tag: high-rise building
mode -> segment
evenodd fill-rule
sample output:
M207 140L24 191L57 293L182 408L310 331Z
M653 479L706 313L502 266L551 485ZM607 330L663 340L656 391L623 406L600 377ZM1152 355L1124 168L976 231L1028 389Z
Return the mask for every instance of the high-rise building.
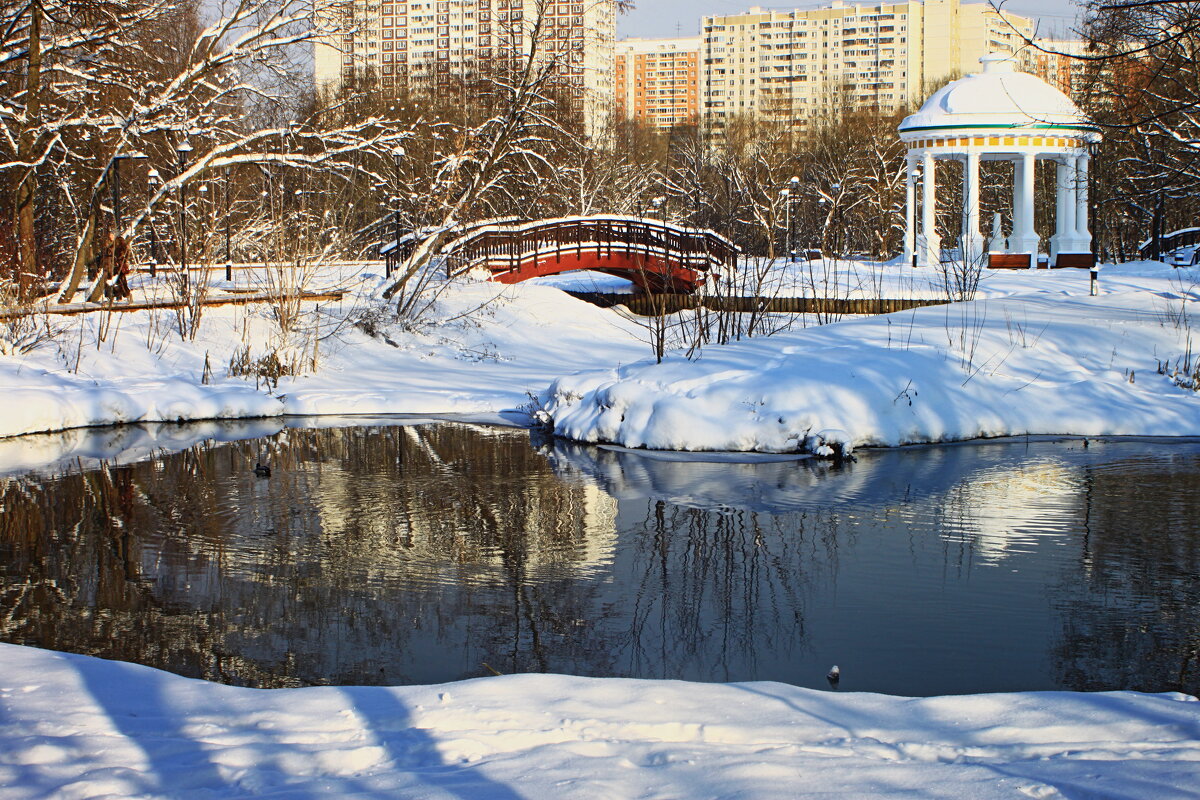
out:
M637 120L661 129L697 122L700 108L699 92L700 78L700 37L658 39L628 39L617 43L615 61L616 111L618 118Z
M1075 57L1085 53L1086 43L1079 40L1048 40L1037 40L1038 49L1031 51L1032 66L1028 70L1069 96L1074 97L1081 91L1087 62Z
M900 109L919 101L941 81L978 70L980 57L990 52L1016 53L1034 29L1032 20L1006 13L1002 16L986 3L962 4L957 0L931 0L875 5L848 5L836 0L827 7L807 10L773 11L755 7L741 14L707 16L702 19L702 124L713 133L720 130L729 116L743 114L771 116L800 123L837 103L849 108Z
M617 0L389 0L318 0L323 13L340 30L336 37L317 44L314 54L315 81L318 87L338 85L360 75L371 75L385 91L453 92L475 79L487 77L535 52L540 64L552 64L558 90L582 116L589 131L603 126L613 109L613 69Z

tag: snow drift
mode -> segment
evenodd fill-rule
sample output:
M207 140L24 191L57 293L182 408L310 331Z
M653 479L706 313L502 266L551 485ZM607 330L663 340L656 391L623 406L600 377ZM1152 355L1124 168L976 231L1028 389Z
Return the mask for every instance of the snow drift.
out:
M641 362L616 369L588 371L559 378L540 396L543 416L559 437L660 450L795 452L828 453L829 445L882 446L1024 434L1129 435L1200 435L1200 398L1158 371L1161 364L1184 358L1190 347L1190 328L1167 305L1181 300L1147 292L1128 292L1096 298L1038 294L970 302L855 320L705 350L696 362L674 357L661 364Z
M1193 797L1200 774L1200 712L1194 698L1182 695L1027 693L909 699L879 695L821 692L772 683L714 684L516 674L444 685L390 688L330 687L256 691L185 679L145 667L0 644L0 798L131 796L144 797L247 797L598 798L812 798L833 796L887 798L1133 797L1164 799Z

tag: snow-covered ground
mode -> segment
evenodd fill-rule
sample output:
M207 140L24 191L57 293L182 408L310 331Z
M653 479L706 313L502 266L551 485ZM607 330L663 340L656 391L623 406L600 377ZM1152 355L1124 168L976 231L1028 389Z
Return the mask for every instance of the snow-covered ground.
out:
M1200 781L1200 704L1185 695L1050 693L1004 694L914 699L808 690L774 683L712 684L534 675L495 677L445 685L391 688L327 687L265 691L219 686L138 666L0 644L0 798L168 797L609 798L1128 798L1132 800L1194 798Z
M1200 397L1160 370L1195 373L1198 340L1195 335L1196 275L1146 265L1105 270L1101 297L1088 297L1088 272L1071 270L988 274L980 300L877 317L863 317L705 350L697 361L674 357L661 364L644 362L562 376L540 397L556 434L572 439L654 449L785 452L843 443L853 448L1024 434L1129 435L1200 435Z
M343 301L306 305L309 325L320 325L316 373L257 388L255 378L229 377L230 364L247 346L253 360L278 347L311 362L313 337L296 336L284 343L267 305L205 308L195 340L183 340L171 311L145 311L114 315L106 332L102 314L45 319L57 336L23 354L0 357L4 410L0 417L0 436L114 423L333 414L490 413L519 408L564 370L634 361L648 353L641 328L611 310L603 310L545 286L506 287L481 281L457 286L440 296L435 314L444 319L411 331L384 318L369 335L353 321L379 317L368 299L380 277L350 264L348 274L328 275L317 285L349 288ZM237 275L239 285L247 285L247 276Z
M350 290L343 302L321 304L318 371L268 387L227 374L246 346L255 360L275 347L311 355L311 341L282 343L266 307L208 308L194 340L182 341L168 311L48 319L57 336L16 355L0 356L0 436L118 422L260 416L266 434L283 414L490 414L526 408L539 392L560 433L636 446L701 449L795 450L814 434L861 445L1020 433L1200 435L1200 401L1156 367L1196 352L1191 318L1200 272L1141 263L1104 271L1101 297L1089 298L1086 271L986 273L977 302L806 327L773 337L705 349L697 362L673 354L660 366L651 362L645 327L615 310L596 309L545 285L464 284L439 299L436 321L412 330L373 312L367 300L380 280L357 268L325 278ZM0 644L0 798L67 797L820 797L1195 797L1200 780L1200 703L1179 695L1036 693L916 699L814 691L774 684L715 685L514 675L443 686L255 691L193 681L139 667ZM129 429L0 442L2 461L18 472L70 458L106 458L115 448L134 455L223 434L220 422L208 422L186 431ZM939 291L929 272L851 263L836 274L838 296L935 297ZM572 289L620 290L611 280L572 276Z
M206 308L194 341L180 338L172 311L46 318L56 337L17 355L0 356L0 382L4 399L0 436L120 422L339 414L495 413L530 408L530 395L540 395L560 433L584 440L676 449L789 450L826 428L860 445L1022 433L1200 434L1196 397L1156 372L1159 360L1187 358L1199 269L1179 270L1146 263L1104 270L1101 297L1089 298L1086 270L985 272L977 302L816 326L799 317L790 333L707 350L696 363L675 355L659 366L647 362L649 330L618 310L594 308L547 285L466 283L441 294L432 322L412 330L387 319L369 299L381 281L369 265L342 265L312 279L310 288L345 287L345 300L308 306L309 323L319 318L321 336L282 341L267 305ZM818 277L829 265L795 264L783 279L790 291L845 296L928 297L942 293L936 271L848 262ZM228 373L245 349L254 360L276 349L310 362L315 342L317 371L269 387ZM620 281L590 274L540 280L580 289L620 290ZM255 287L252 277L239 272L237 285Z

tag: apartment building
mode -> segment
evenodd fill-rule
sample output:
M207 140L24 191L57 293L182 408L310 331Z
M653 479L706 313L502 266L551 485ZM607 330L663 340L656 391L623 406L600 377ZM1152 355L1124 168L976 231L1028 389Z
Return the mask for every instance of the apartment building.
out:
M1030 71L1069 96L1074 97L1083 87L1086 62L1071 56L1083 55L1086 50L1086 43L1079 40L1047 40L1038 40L1039 48L1030 54L1033 62Z
M322 16L339 30L337 35L319 43L314 50L314 70L317 87L336 86L358 75L371 75L385 91L461 92L465 83L536 52L541 62L552 64L560 88L590 130L598 130L612 113L617 0L400 0L322 0Z
M617 43L615 59L615 97L617 118L643 121L658 129L668 129L677 125L697 123L700 107L700 37L654 39L627 39Z
M956 0L931 0L875 5L849 5L836 0L826 8L776 11L753 8L741 14L705 16L702 21L701 118L705 128L717 133L731 115L747 114L781 118L800 123L834 104L883 110L902 109L920 101L940 83L953 77L979 70L979 58L990 52L1020 53L1024 35L1033 35L1034 21L1006 13L1003 18L987 3L964 4Z

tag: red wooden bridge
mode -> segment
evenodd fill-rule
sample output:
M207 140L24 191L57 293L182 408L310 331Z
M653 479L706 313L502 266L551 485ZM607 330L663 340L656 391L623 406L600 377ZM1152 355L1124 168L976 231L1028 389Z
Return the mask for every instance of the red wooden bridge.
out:
M456 274L478 268L488 269L497 282L512 284L532 278L578 270L594 270L628 279L644 291L656 293L688 293L696 291L714 269L737 267L738 247L713 231L689 229L642 218L607 215L527 222L501 221L462 227L439 251L448 274ZM406 259L424 239L419 235L411 235L383 249L391 265Z

